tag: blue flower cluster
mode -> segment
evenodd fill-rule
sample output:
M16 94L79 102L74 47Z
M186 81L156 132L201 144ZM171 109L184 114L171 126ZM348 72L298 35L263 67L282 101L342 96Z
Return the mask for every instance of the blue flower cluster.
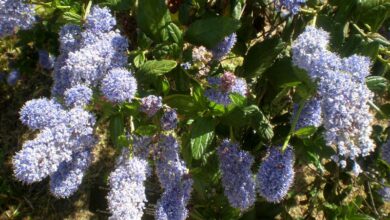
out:
M176 128L177 126L178 121L177 116L176 110L171 108L168 108L164 113L160 121L161 127L164 130L172 130Z
M115 68L110 70L106 76L102 79L101 84L101 90L104 96L110 101L116 103L130 102L134 97L137 90L137 84L136 80L133 76L128 70L121 68Z
M306 0L274 0L276 9L282 12L284 16L286 16L290 14L294 15L298 13L302 5L306 3Z
M209 77L208 80L209 85L213 87L208 89L205 92L205 96L212 101L218 104L221 104L225 106L229 105L232 102L229 96L231 94L235 93L239 94L243 96L246 96L248 90L247 86L246 81L242 78L235 77L233 73L227 72L226 72L220 77Z
M24 30L32 28L32 27L36 21L34 7L33 5L29 4L24 0L0 0L0 38L12 35L15 31L17 27Z
M296 126L296 130L306 127L310 126L319 127L322 123L322 117L321 100L317 97L315 97L306 102L305 105L302 110ZM298 109L298 105L294 105L293 117L291 118L293 119Z
M50 54L45 50L40 50L38 51L39 59L39 65L45 70L49 70L53 69L55 60L55 57L51 54Z
M213 48L211 50L213 57L214 60L220 60L229 53L234 46L237 40L237 36L236 33L233 33L228 36L227 36Z
M146 114L147 114L148 117L151 117L157 113L162 107L163 106L162 101L162 97L153 95L150 95L141 99L141 103L140 110Z
M293 168L295 159L293 150L290 146L283 153L279 147L270 147L267 156L262 163L258 171L257 178L258 190L261 196L264 197L267 201L277 203L279 202L286 196L289 189L293 183L295 173Z
M222 172L222 182L224 189L225 194L227 197L231 206L243 210L247 209L254 204L256 197L255 182L251 171L251 167L254 162L253 156L244 151L239 149L239 145L231 142L225 138L217 150L219 158L220 164L220 169Z
M373 94L368 88L365 83L365 78L370 74L370 60L366 57L355 55L345 58L341 58L336 54L328 50L329 38L329 34L323 30L312 27L307 27L303 33L297 38L293 44L292 49L293 60L294 64L308 72L310 78L317 83L320 104L313 105L322 109L313 109L313 118L318 118L318 112L322 114L324 128L326 129L325 136L326 144L337 149L338 155L332 156L333 160L339 163L342 168L346 166L346 158L355 161L358 156L366 156L374 150L374 144L370 137L372 129L371 126L373 117L369 111L369 106L368 102L373 99ZM354 162L354 173L356 174L361 171L358 164Z
M60 32L60 48L61 54L56 61L53 75L55 82L52 91L54 96L61 95L66 89L79 84L84 84L92 88L99 86L104 77L114 68L124 68L127 63L127 52L128 42L126 38L121 36L118 30L114 30L115 20L110 13L109 8L101 8L95 5L88 16L83 30L79 27L72 25L65 25ZM112 70L109 79L115 80L117 75L112 72L121 72L122 69ZM130 93L125 95L128 99L136 90L136 87L132 87ZM128 77L130 81L136 81L132 78ZM122 83L120 81L115 83ZM134 86L134 83L130 85Z
M20 71L18 70L12 70L8 75L7 80L6 80L8 85L11 86L12 86L16 85L17 82L20 78Z
M387 142L382 145L381 150L381 155L382 159L388 163L390 166L390 140L387 141Z
M110 190L107 196L108 206L111 214L110 219L121 220L128 220L126 219L139 220L142 218L145 207L145 203L147 202L144 183L150 173L148 162L144 157L137 155L130 156L130 152L128 148L123 148L121 155L117 160L116 167L114 171L110 173L109 180Z
M28 184L39 181L51 175L51 191L57 197L64 198L68 197L76 191L82 180L84 173L91 161L91 149L96 143L96 139L93 133L93 127L95 123L95 116L79 107L68 109L63 108L61 104L52 99L41 98L29 101L23 106L20 112L20 118L23 124L34 130L39 129L40 131L35 139L25 142L22 148L13 158L13 165L16 178Z
M160 199L157 203L155 218L158 220L183 220L187 218L188 212L186 206L189 200L192 189L193 180L188 175L188 170L186 167L185 162L180 159L179 154L179 146L177 140L172 136L160 135L158 143L154 155L156 167L156 173L164 191Z
M92 99L93 91L88 87L84 85L77 85L75 86L70 88L65 91L64 96L64 101L67 107L82 107L89 104Z
M382 197L383 201L388 202L390 202L390 187L386 186L384 186L378 190L378 194Z

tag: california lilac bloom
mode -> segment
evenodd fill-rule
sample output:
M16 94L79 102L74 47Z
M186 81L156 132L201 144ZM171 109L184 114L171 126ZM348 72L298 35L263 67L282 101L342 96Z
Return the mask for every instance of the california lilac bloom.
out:
M151 117L157 113L162 107L162 97L153 95L150 95L141 99L141 103L140 110L146 114L149 116L147 117Z
M319 56L325 51L326 51L329 43L329 33L321 29L316 28L311 26L307 26L302 34L301 33L293 43L292 48L292 59L294 64L300 68L310 72L313 66L313 62L317 61Z
M71 159L72 151L68 148L67 144L70 134L65 126L56 126L55 128L45 129L41 131L35 139L25 142L22 149L13 157L13 166L15 177L19 180L28 184L39 181L52 174L57 170L60 164L64 161L70 161Z
M21 0L0 0L0 38L12 35L15 31L17 27L23 30L29 29L33 26L36 21L34 7L32 4L28 4L27 1Z
M187 218L188 212L186 206L190 198L193 182L188 175L188 170L186 167L185 162L180 159L179 154L179 146L176 139L172 136L160 135L160 139L155 152L156 173L159 179L161 186L164 190L163 195L157 203L155 218L159 220L183 220Z
M133 220L141 219L145 208L145 204L147 201L144 183L150 173L147 160L139 157L135 155L130 158L130 153L128 149L124 148L121 155L117 161L115 170L109 175L109 182L110 190L107 196L108 206L111 214L110 219L120 220L135 219Z
M134 97L137 90L137 84L136 80L133 76L128 70L121 68L112 69L103 79L101 86L101 90L104 95L109 101L117 103L130 102Z
M388 140L382 145L381 150L381 155L382 159L388 163L390 166L390 139Z
M50 176L50 190L53 195L58 198L67 198L74 194L77 190L81 184L85 173L87 169L90 165L92 161L91 148L81 152L74 153L72 156L72 160L67 162L62 162L59 166L57 171Z
M342 62L343 69L351 74L361 83L365 83L365 79L370 73L371 62L370 58L363 56L355 55L351 56L343 59Z
M160 200L158 200L155 215L155 219L160 220L183 220L187 219L188 215L188 211L186 207L189 200L192 189L193 181L189 178L184 178L181 183L167 189L163 193Z
M305 103L305 105L302 110L296 126L296 130L306 127L310 126L319 127L322 123L322 114L321 101L318 97L314 97ZM294 109L293 114L291 118L291 122L294 119L295 115L298 110L299 105L294 105Z
M16 85L17 82L20 78L20 74L19 70L13 70L8 74L7 81L8 85L12 86Z
M290 14L294 15L298 13L302 5L306 3L306 0L275 0L275 6L277 10L283 12L283 10L287 11L288 12L284 12L283 15L286 16Z
M383 201L388 202L390 202L390 187L386 186L384 186L378 190L378 194L382 197Z
M294 153L291 147L287 148L283 154L280 148L276 147L270 147L267 156L262 163L258 171L257 178L258 189L261 196L265 198L269 202L279 203L286 196L288 191L293 183L295 174L294 169Z
M168 108L164 113L160 121L161 125L161 128L164 130L171 130L176 128L177 126L178 121L177 116L176 110L174 109Z
M254 161L253 157L249 153L239 149L239 145L235 143L231 143L229 140L225 139L217 150L219 158L220 164L220 169L222 172L222 183L224 188L224 192L228 199L231 206L243 210L247 209L255 203L256 197L255 182L251 171L251 167Z
M211 51L213 55L213 59L216 60L220 60L229 53L234 46L237 40L237 36L236 33L233 33L228 36L227 36L212 49Z
M40 50L38 51L39 59L39 64L42 68L46 70L50 70L54 67L55 57L51 54L50 54L45 50Z
M211 59L211 55L210 53L205 47L201 46L200 47L196 47L192 49L192 58L193 62L197 62L202 63L204 64L209 62Z
M65 24L61 29L59 33L60 50L62 54L77 50L80 46L81 39L81 35L82 31L80 27L74 24Z
M139 157L144 159L148 158L152 144L152 137L148 136L142 136L132 135L133 143L133 153Z
M101 8L98 6L94 6L91 8L91 12L89 15L86 20L85 27L86 28L94 32L108 32L113 29L116 24L116 22L115 18L111 15L110 10L106 7Z
M242 78L235 77L232 73L226 71L222 77L210 77L209 76L208 81L212 88L207 89L205 92L205 96L212 101L218 104L221 104L225 106L229 105L231 102L229 95L233 93L237 93L243 96L246 96L247 92L247 86L246 81Z
M189 70L191 68L192 64L189 62L184 62L186 63L181 63L180 66L185 70Z
M53 100L50 100L46 98L42 98L38 99L34 99L26 102L21 109L19 113L21 122L28 127L33 130L38 129L42 129L46 127L51 127L63 122L64 118L66 116L66 112L59 103Z
M64 99L66 106L71 107L76 107L74 106L82 107L89 104L92 99L93 92L92 91L89 87L80 84L66 90L64 94Z

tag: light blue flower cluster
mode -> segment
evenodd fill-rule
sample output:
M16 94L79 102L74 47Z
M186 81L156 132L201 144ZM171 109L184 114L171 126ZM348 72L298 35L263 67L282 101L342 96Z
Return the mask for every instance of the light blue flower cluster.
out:
M104 77L101 83L101 90L104 96L110 101L116 103L130 102L134 97L137 90L137 84L136 80L133 76L128 70L121 68L115 68L110 70L108 74Z
M140 110L146 114L147 114L148 117L151 117L157 113L162 107L163 106L162 101L162 97L153 95L150 95L141 99L141 103Z
M29 4L24 0L0 0L0 38L14 34L17 27L24 30L32 28L32 27L36 21L34 7L33 5Z
M38 51L39 59L39 65L45 70L49 70L53 69L55 60L55 57L51 54L50 54L45 50L40 50Z
M286 16L290 14L294 15L298 13L302 5L306 3L306 0L275 0L275 6L277 10L282 12L284 16Z
M56 172L51 175L50 180L50 190L53 195L59 198L66 198L70 196L75 193L81 184L85 173L87 169L90 165L92 161L91 149L89 148L84 151L73 153L71 161L65 161L60 164Z
M115 170L110 174L109 179L110 190L107 196L108 206L111 214L110 219L117 220L128 220L126 219L139 220L142 218L145 207L145 203L147 202L144 183L150 173L149 166L146 158L135 154L131 158L129 148L124 148L120 156L117 161Z
M366 156L374 150L374 144L370 137L372 129L371 126L373 118L369 110L368 102L373 100L373 94L368 88L365 83L365 78L370 74L370 60L366 57L355 55L345 58L341 58L336 54L328 50L329 38L329 34L323 30L312 27L307 27L303 33L297 38L293 44L292 49L293 60L294 64L308 72L310 78L317 83L317 85L321 109L313 110L315 114L321 112L323 120L323 125L326 130L325 135L326 144L335 148L338 153L332 157L342 168L346 166L346 159L351 159L354 163L354 173L357 174L361 169L355 161L358 156Z
M247 209L255 203L256 197L255 182L251 171L251 167L254 161L253 157L248 153L244 151L239 149L239 145L231 142L225 138L217 150L219 158L220 164L220 169L222 172L222 183L224 188L224 192L228 199L231 206L243 210Z
M54 79L53 96L62 95L66 89L79 84L83 84L91 88L98 87L105 76L114 68L124 68L127 64L127 52L128 42L126 38L121 36L118 30L113 30L115 24L115 20L110 13L109 8L101 8L94 6L91 10L83 29L72 25L67 25L63 27L60 33L61 54L56 62L54 72ZM134 92L136 87L130 90ZM116 82L121 84L121 81Z
M186 167L185 162L180 159L179 154L179 146L177 140L172 136L160 135L160 139L155 151L155 155L154 155L156 167L156 173L164 191L161 198L157 203L155 218L158 220L183 220L187 218L188 212L186 206L189 200L192 189L193 180L188 175L188 170Z
M229 96L231 94L235 93L239 94L243 96L246 96L248 90L246 82L243 78L239 78L234 76L233 73L227 72L226 72L220 77L209 77L208 80L209 85L213 87L208 89L205 92L205 96L210 100L216 103L221 104L225 106L229 105L232 102Z
M171 130L176 128L178 123L177 114L175 109L169 108L164 113L160 121L161 127L164 130Z
M322 123L322 114L321 101L318 97L314 97L305 103L305 105L302 110L300 115L296 126L296 130L306 127L310 126L319 127ZM294 110L292 118L293 119L297 111L299 106L298 105L294 105Z
M93 127L95 123L95 116L79 107L68 109L63 108L59 103L52 99L41 98L29 101L23 106L20 112L20 118L23 124L34 130L39 129L40 131L35 139L25 142L22 148L13 158L13 165L16 178L28 184L39 181L51 175L51 190L56 197L63 198L69 197L80 185L85 171L89 165L91 155L90 150L96 143L96 139L93 132Z
M387 142L382 145L381 150L381 155L382 159L388 163L390 166L390 140L387 141Z
M281 201L286 196L288 191L293 183L295 174L294 169L294 161L295 161L293 149L289 146L283 153L279 147L270 147L267 156L262 163L258 171L257 177L258 190L261 196L265 198L267 201L277 203Z
M232 33L231 35L227 36L220 42L211 50L213 57L214 60L220 60L229 53L234 46L237 40L237 36L236 33Z
M65 91L64 96L64 101L66 106L71 107L82 107L89 104L92 99L93 91L88 87L84 85L77 85L75 86L70 88Z
M378 194L382 197L383 201L388 202L390 202L390 187L386 186L384 186L378 190Z

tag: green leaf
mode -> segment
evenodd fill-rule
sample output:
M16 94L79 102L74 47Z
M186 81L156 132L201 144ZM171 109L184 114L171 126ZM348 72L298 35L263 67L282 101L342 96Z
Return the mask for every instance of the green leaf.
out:
M245 56L243 67L244 67L244 71L242 75L246 78L250 78L259 76L263 73L270 67L271 67L274 62L276 58L285 47L285 43L279 38L272 38L261 42L254 45L250 48L246 57Z
M190 141L191 145L192 155L194 159L200 159L203 155L208 146L210 145L214 137L214 130L215 126L213 120L210 118L198 118L192 123L191 128L191 139Z
M147 61L141 66L139 70L139 74L143 77L142 75L148 75L157 76L162 75L170 71L175 68L177 64L176 61L170 60L150 60L152 61Z
M197 45L203 45L208 48L212 48L221 41L227 36L235 32L240 26L240 22L237 20L229 17L225 17L219 16L221 17L216 17L201 19L194 22L190 26L185 34L185 38L191 43Z
M175 95L165 96L163 102L165 103L171 107L176 109L180 114L190 114L188 115L196 114L196 113L199 109L199 108L192 96L179 94L173 94Z
M174 23L170 23L167 27L169 34L173 41L174 42L178 44L182 44L183 42L183 34L179 27L175 24Z
M109 127L110 134L110 138L115 147L122 147L124 146L119 146L119 142L118 141L120 136L123 135L124 135L124 122L123 118L121 114L118 114L111 117Z
M307 126L309 127L304 127L299 129L294 132L294 136L295 135L299 137L308 137L312 135L316 132L316 127L312 126Z
M229 95L230 98L233 104L238 106L242 106L246 104L246 98L243 96L237 93L233 93Z
M356 14L359 20L364 23L370 26L373 32L375 32L379 30L385 20L390 17L390 2L387 0L361 0L357 1L357 7Z
M116 10L124 11L127 10L131 9L135 2L134 0L106 0L106 4L112 8Z
M138 1L137 16L137 20L138 26L146 35L152 39L157 42L163 42L168 40L169 36L167 26L171 22L171 18L166 4L164 0L144 0Z
M366 78L366 83L369 89L373 91L379 92L380 91L385 91L389 85L389 84L387 79L381 76L370 76Z

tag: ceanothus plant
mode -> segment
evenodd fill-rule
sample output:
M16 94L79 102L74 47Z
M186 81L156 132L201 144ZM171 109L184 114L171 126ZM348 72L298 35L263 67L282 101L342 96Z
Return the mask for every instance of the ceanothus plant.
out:
M99 218L120 220L152 218L159 220L209 219L316 219L315 213L320 213L327 219L382 219L387 215L383 208L389 199L390 147L386 124L389 114L389 41L380 34L390 22L385 9L390 9L389 3L377 1L378 7L374 7L366 1L349 0L337 1L278 0L266 1L173 1L169 0L115 1L14 1L0 0L0 34L5 44L23 48L6 48L12 55L5 65L0 57L1 72L17 69L17 77L11 74L8 83L15 92L37 71L52 81L51 87L32 92L19 111L19 120L32 132L12 158L13 176L27 186L48 179L48 192L55 198L67 203L85 192L98 197L95 188L81 187L97 177L103 179L95 186L106 193L100 203L106 210L88 210Z

